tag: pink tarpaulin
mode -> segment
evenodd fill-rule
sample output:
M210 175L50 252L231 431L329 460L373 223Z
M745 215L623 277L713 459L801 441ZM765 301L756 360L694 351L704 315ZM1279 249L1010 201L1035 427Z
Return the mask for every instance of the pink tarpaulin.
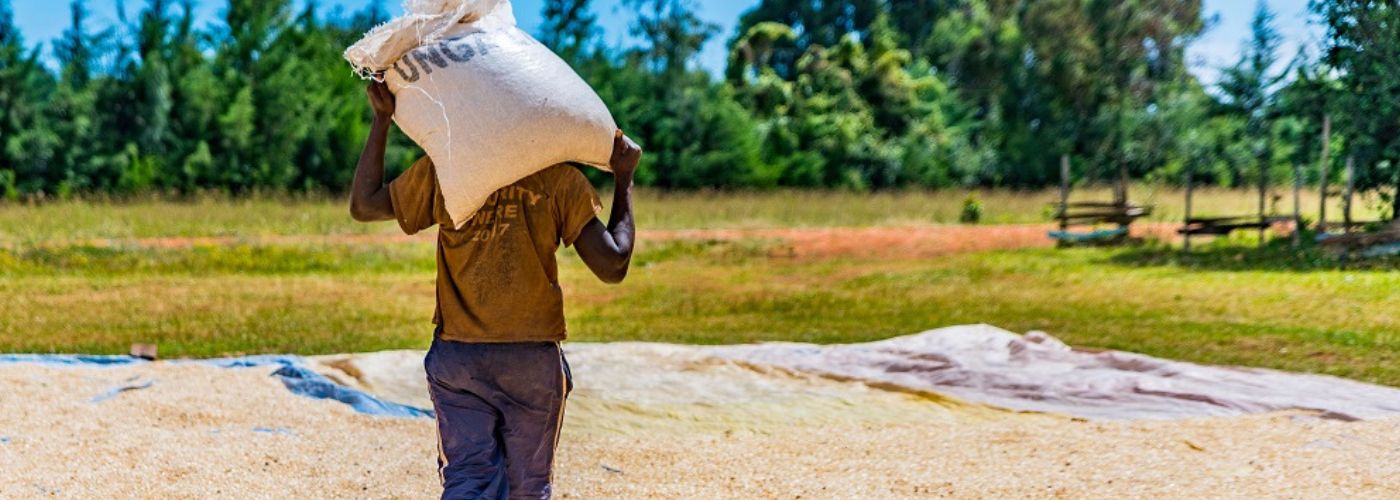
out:
M946 394L971 401L1017 410L1050 412L1101 419L1174 418L1246 414L1286 410L1316 410L1331 418L1362 419L1400 415L1400 389L1368 384L1330 376L1291 373L1264 369L1206 366L1122 352L1094 352L1077 350L1042 332L1033 332L1022 336L986 324L946 328L872 343L824 346L782 343L707 348L707 354L730 360Z

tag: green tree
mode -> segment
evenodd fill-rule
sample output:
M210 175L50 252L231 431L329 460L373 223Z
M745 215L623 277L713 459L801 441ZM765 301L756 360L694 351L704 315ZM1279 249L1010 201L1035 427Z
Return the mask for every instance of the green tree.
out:
M1029 42L1035 79L1030 98L1021 102L1038 103L1025 121L1039 124L1032 146L1085 159L1081 175L1102 180L1123 176L1143 176L1161 167L1162 154L1174 148L1160 144L1160 130L1167 118L1161 104L1172 101L1176 93L1191 89L1182 81L1191 78L1185 67L1185 48L1204 30L1200 0L1046 0L1029 3L1025 15L1026 38ZM1023 152L1022 160L1044 172L1053 171L1053 157L1044 154L1038 161Z
M1305 165L1302 169L1307 183L1315 183L1321 180L1317 157L1321 144L1324 120L1336 117L1339 85L1335 72L1322 61L1309 60L1302 49L1292 64L1294 76L1277 93L1277 115L1292 123L1286 142L1293 145L1291 159L1293 163ZM1343 135L1332 132L1326 161L1330 164L1329 172L1332 177L1329 181L1339 179L1345 143Z
M738 25L738 32L744 34L757 25L767 22L774 22L791 27L797 35L796 44L799 53L804 52L811 46L834 47L849 34L856 33L861 39L883 10L882 0L762 0L757 6L741 15Z
M1392 216L1400 215L1400 163L1400 102L1394 98L1400 94L1400 7L1392 0L1313 0L1310 5L1313 11L1320 15L1328 29L1328 37L1325 61L1339 72L1338 104L1345 110L1338 118L1350 141L1347 153L1355 155L1357 163L1357 188L1376 190L1392 202Z
M708 74L692 67L693 59L718 28L698 18L689 0L626 0L625 4L639 13L630 30L641 41L640 46L626 52L620 66L611 70L612 75L594 80L601 87L613 87L599 92L611 104L623 128L639 139L649 153L638 173L638 182L672 188L705 187L728 187L769 184L774 176L766 174L759 157L755 123L750 113L736 102L733 93L722 85L711 81Z
M11 198L19 192L41 192L51 184L54 176L49 165L55 150L59 147L58 138L47 126L43 118L43 105L54 84L53 79L39 62L40 52L38 48L28 51L15 23L9 0L0 0L0 193Z
M53 43L53 53L61 68L55 91L46 104L46 117L60 147L55 148L49 168L50 175L47 181L49 185L64 184L64 189L87 190L109 189L118 173L113 171L109 151L103 150L103 137L111 132L100 128L96 87L107 83L109 79L97 71L98 62L104 53L110 31L93 34L88 29L89 12L83 0L70 3L70 25L59 40Z
M718 27L699 18L695 13L691 0L624 0L624 4L638 13L631 27L632 34L643 40L642 48L635 53L644 67L659 78L664 88L670 88L667 84L678 83L692 69L688 66L710 38L716 34Z
M898 186L998 185L1039 186L1056 183L1058 155L1073 155L1077 176L1103 181L1124 173L1135 178L1176 179L1188 168L1199 182L1238 184L1248 181L1257 164L1288 166L1316 153L1321 116L1330 111L1338 125L1334 146L1358 155L1363 189L1388 188L1400 182L1400 137L1387 104L1400 88L1394 3L1376 0L1317 1L1313 7L1329 25L1328 50L1320 63L1300 64L1288 82L1275 72L1266 16L1255 24L1259 35L1214 95L1186 71L1184 50L1204 28L1200 0L764 0L744 14L729 44L729 68L718 82L693 62L716 28L695 15L694 0L625 0L638 15L630 30L635 42L612 48L599 43L596 17L588 0L546 0L540 37L592 83L626 131L650 151L638 182L679 189L777 185L874 189ZM212 28L196 27L195 0L145 0L138 14L112 29L92 26L82 1L70 5L72 25L48 52L25 46L14 27L7 0L0 0L0 185L2 194L215 189L336 190L345 187L368 122L360 82L345 67L339 51L387 17L379 0L350 15L322 16L314 2L232 0ZM389 148L390 164L407 165L421 152L398 134ZM55 72L39 56L50 53Z
M217 45L214 62L216 76L222 88L223 109L218 114L218 140L210 145L215 157L222 161L223 184L236 190L291 187L297 176L298 166L294 163L297 147L315 124L300 110L307 104L304 94L309 86L304 80L309 70L308 62L297 58L297 45L302 35L294 27L291 0L230 0L222 26L215 28L214 39Z
M795 64L798 54L797 35L791 26L772 21L759 23L751 27L732 43L726 74L729 81L736 86L743 87L771 76L780 79L791 79L795 77Z
M574 63L588 51L598 32L596 15L591 12L592 0L546 0L542 12L543 20L540 27L540 41L567 61Z
M1254 160L1254 168L1249 176L1268 175L1273 154L1271 141L1275 114L1275 90L1285 73L1275 72L1273 68L1278 61L1276 53L1281 41L1274 24L1274 15L1265 2L1259 1L1251 25L1252 35L1237 64L1223 72L1219 87L1223 98L1221 104L1224 111L1242 117L1246 126L1239 140L1246 142Z

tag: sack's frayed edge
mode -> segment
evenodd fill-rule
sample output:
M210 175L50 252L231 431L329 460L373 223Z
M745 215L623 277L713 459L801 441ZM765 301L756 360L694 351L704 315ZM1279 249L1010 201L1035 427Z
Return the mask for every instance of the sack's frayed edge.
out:
M514 25L513 13L510 8L509 0L404 0L403 5L404 14L375 27L344 52L343 56L352 66L355 74L366 80L382 81L382 73L413 48L438 41L455 25L475 23L489 17L506 16L509 24Z

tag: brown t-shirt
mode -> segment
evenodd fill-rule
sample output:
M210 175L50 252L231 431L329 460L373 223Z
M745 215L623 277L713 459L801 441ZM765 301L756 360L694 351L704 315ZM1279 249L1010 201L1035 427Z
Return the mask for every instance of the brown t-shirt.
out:
M401 230L411 235L436 225L439 229L437 248L437 309L433 322L441 326L443 340L483 343L561 341L567 336L555 254L561 244L571 247L584 228L602 209L596 192L579 170L566 164L556 165L495 192L461 229L455 229L445 210L433 163L425 156L388 186Z

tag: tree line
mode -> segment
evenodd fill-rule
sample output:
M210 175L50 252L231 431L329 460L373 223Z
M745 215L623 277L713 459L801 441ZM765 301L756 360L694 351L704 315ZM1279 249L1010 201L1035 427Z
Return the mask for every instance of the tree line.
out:
M1199 0L766 0L743 14L734 33L723 33L696 15L694 0L624 0L635 44L606 45L590 0L546 0L537 37L571 63L610 105L618 122L649 151L637 182L667 188L836 187L854 189L973 186L1039 187L1058 184L1061 156L1070 159L1077 182L1106 182L1122 176L1156 182L1194 181L1229 186L1288 181L1297 169L1309 184L1340 173L1346 157L1357 166L1357 186L1390 199L1400 181L1400 10L1389 0L1314 0L1309 8L1327 31L1322 45L1296 55L1282 54L1272 14L1261 1L1239 59L1208 87L1189 72L1186 50L1210 27ZM341 58L341 50L388 16L379 2L357 12L329 11L287 0L229 0L216 23L200 27L194 17L195 0L145 0L134 17L95 27L83 0L70 3L70 27L56 40L28 45L16 29L8 0L0 0L0 189L7 198L103 193L287 190L338 191L346 187L369 121L362 85ZM724 74L712 75L695 64L702 46L716 37L726 37L730 57ZM403 167L421 152L398 134L389 161ZM1321 152L1324 121L1331 125L1330 151Z

